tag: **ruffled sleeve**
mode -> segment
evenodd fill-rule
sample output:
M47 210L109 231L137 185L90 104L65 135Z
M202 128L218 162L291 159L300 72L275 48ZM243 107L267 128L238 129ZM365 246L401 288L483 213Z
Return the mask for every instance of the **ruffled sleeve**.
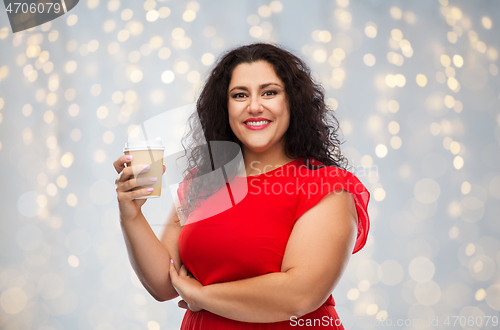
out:
M352 254L356 253L365 245L367 238L370 224L367 210L370 194L366 188L355 175L348 171L335 167L326 166L315 170L303 170L299 171L299 185L298 189L299 193L299 203L295 213L294 222L304 213L315 205L325 196L335 190L342 189L347 191L353 195L358 217L358 228L356 241Z
M184 198L188 192L191 181L192 175L193 172L184 177L183 181L179 183L177 191L177 195L180 202L182 203L184 202Z
M177 191L177 195L179 203L180 204L176 206L181 208L184 209L187 205L186 206L187 201L183 199L185 198L189 191L190 187L192 183L195 178L195 173L197 172L198 168L194 168L184 177L183 181L179 183Z

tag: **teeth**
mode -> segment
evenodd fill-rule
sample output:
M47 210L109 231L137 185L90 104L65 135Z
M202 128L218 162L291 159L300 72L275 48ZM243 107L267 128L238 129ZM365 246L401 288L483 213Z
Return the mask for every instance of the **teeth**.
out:
M264 125L270 123L270 121L256 121L258 122L252 121L246 122L246 124L250 126L255 126Z

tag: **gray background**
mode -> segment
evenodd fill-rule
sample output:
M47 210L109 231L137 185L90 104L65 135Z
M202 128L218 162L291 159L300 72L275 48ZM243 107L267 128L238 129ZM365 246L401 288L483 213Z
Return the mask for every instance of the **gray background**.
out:
M174 302L158 303L141 287L129 263L119 225L112 161L121 155L129 131L143 122L166 111L194 102L215 58L229 48L259 40L276 42L303 58L321 82L341 124L345 141L343 148L360 179L372 194L369 209L372 227L366 247L352 258L345 274L334 292L338 312L348 329L378 328L370 322L376 319L391 319L394 327L405 329L426 329L461 328L452 316L474 317L475 323L500 312L500 201L500 93L498 69L500 3L496 1L374 1L145 1L108 1L86 0L62 17L31 30L12 34L5 10L0 11L0 164L2 189L0 195L0 329L179 329L184 312ZM147 201L143 209L155 232L159 234L172 198L165 192L160 199ZM404 76L405 85L391 87L397 74ZM372 67L365 64L366 54L372 54L376 60ZM426 75L426 86L417 85L417 74ZM376 36L371 34L367 26L376 26ZM365 322L353 322L353 316L361 316ZM408 325L419 318L423 326ZM428 324L429 319L440 321L438 326ZM396 327L398 318L408 324ZM451 326L443 324L448 316Z

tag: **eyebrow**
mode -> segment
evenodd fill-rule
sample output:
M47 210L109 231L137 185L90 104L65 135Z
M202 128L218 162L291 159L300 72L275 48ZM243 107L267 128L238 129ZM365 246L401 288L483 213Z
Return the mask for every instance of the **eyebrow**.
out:
M266 88L272 85L275 85L281 88L282 88L282 86L276 83L267 83L259 86L261 90L262 89ZM237 86L233 88L229 91L229 93L236 89L239 89L243 90L248 91L248 88L244 86Z

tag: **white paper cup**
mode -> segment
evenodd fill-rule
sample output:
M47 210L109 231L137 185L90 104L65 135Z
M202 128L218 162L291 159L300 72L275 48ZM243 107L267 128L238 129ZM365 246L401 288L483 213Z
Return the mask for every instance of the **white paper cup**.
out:
M135 199L158 198L161 194L163 166L164 148L160 137L155 140L143 141L131 141L126 143L123 151L125 155L132 155L133 158L129 166L133 166L141 164L152 166L149 171L135 175L134 176L136 180L140 178L158 177L157 181L150 185L144 186L139 186L133 189L134 190L141 189L146 187L149 188L151 187L155 189L151 194L137 198Z

